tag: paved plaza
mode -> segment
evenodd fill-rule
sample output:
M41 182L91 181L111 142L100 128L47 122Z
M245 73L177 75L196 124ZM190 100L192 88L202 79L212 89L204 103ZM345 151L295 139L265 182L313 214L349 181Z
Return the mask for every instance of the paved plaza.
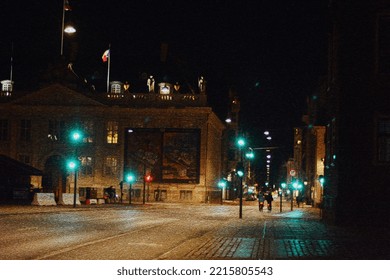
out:
M376 228L365 229L337 227L324 224L321 220L319 209L306 206L291 210L289 203L284 203L281 212L278 202L274 203L273 210L260 212L255 202L245 202L243 208L243 219L238 219L238 202L227 202L223 205L152 203L144 205L140 204L128 205L84 205L76 207L52 206L0 206L0 222L11 223L13 218L20 217L27 219L33 215L38 220L39 215L64 214L68 219L84 215L100 215L98 220L103 225L108 222L101 214L120 215L125 220L130 216L134 221L131 226L140 225L135 229L124 229L121 223L121 233L111 232L104 237L100 237L93 241L89 240L84 244L78 243L54 253L41 254L40 256L30 258L47 259L91 259L94 255L88 255L88 247L95 251L97 247L103 248L99 255L103 259L113 258L124 259L154 259L215 260L234 259L295 260L360 259L364 260L377 259L390 259L389 247L390 249L389 235L386 229ZM104 253L103 240L113 241L118 240L116 255ZM125 246L131 246L133 252L141 245L139 253L144 253L146 248L156 248L151 255L134 254L130 255L129 250L121 250ZM176 234L182 241L166 245L169 240L159 239L158 236L170 236L174 240ZM135 239L133 231L141 233ZM85 220L94 220L90 216L86 216ZM25 226L30 229L34 227L30 225ZM155 222L149 217L156 217ZM50 226L56 226L54 221ZM91 233L85 233L90 238Z

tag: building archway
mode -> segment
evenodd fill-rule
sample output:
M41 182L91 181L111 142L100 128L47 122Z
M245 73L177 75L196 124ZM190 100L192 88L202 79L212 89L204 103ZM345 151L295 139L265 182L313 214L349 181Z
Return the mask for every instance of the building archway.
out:
M66 192L66 185L67 173L65 167L64 159L58 155L53 155L48 158L45 163L44 171L44 175L42 181L43 191L49 193L54 193L55 195L56 201L58 201L60 194Z

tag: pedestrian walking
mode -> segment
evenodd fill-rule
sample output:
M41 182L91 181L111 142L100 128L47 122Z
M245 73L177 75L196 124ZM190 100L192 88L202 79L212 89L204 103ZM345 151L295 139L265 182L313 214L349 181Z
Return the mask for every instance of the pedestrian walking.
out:
M263 193L261 192L259 192L258 195L259 211L263 211L264 204L265 198Z
M265 199L267 202L267 207L270 212L272 209L272 200L273 202L272 192L268 192L265 197Z
M301 198L298 194L296 197L297 208L298 207L299 209L300 206Z

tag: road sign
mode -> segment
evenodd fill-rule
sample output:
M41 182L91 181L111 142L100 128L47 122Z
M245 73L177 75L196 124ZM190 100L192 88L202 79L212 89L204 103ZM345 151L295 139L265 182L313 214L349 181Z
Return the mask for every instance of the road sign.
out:
M290 175L294 177L296 176L296 172L293 168L291 171L290 169Z

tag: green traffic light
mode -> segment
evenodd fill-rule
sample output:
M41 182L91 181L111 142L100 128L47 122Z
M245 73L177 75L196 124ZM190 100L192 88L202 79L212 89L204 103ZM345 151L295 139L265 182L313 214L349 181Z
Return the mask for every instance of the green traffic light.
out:
M253 151L250 151L245 154L246 158L250 159L254 159L254 155Z
M135 178L136 177L132 174L130 173L128 174L127 174L125 178L126 182L130 183L134 182Z
M284 188L286 188L287 184L283 182L282 184L281 182L281 187Z
M325 177L323 175L319 175L319 178L318 179L321 185L323 186L323 185L325 181Z
M245 146L246 144L246 143L245 139L240 137L240 138L237 139L237 144L240 148Z
M71 139L72 142L77 143L81 141L83 137L83 133L82 132L78 130L73 130L75 131L72 131L70 135Z
M244 175L244 167L243 162L238 162L236 168L236 172L239 177L243 177Z
M74 132L72 136L73 138L73 139L77 141L81 138L81 134L77 132L75 132L75 134Z
M70 159L67 163L67 165L68 169L73 170L77 169L78 165L78 161L73 159L71 161Z
M226 181L224 180L220 180L218 183L218 187L222 188L226 187Z

